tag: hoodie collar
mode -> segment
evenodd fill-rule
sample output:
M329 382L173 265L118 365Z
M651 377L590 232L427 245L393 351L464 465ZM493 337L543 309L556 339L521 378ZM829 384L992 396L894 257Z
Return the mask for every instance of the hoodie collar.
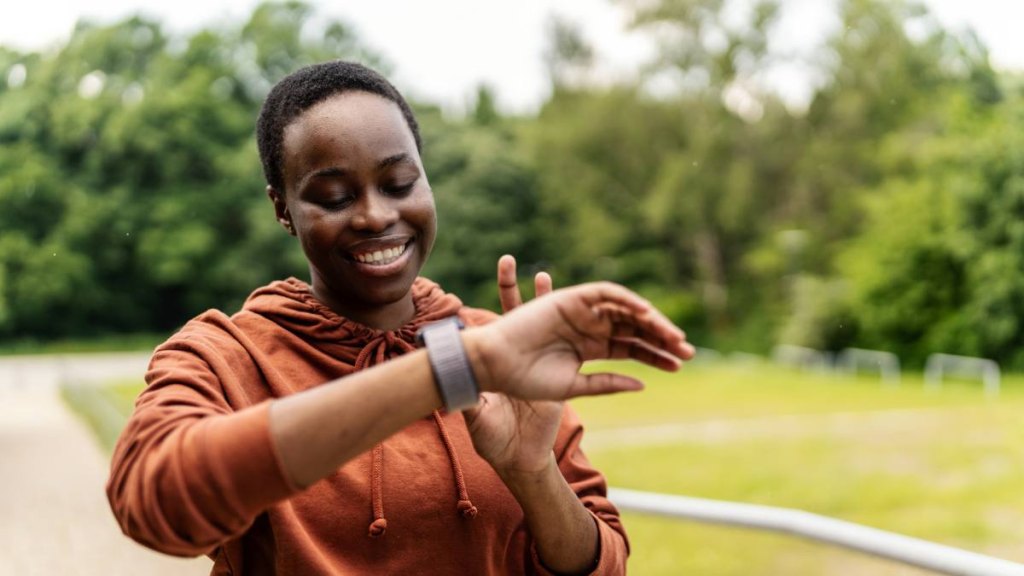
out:
M435 283L423 277L417 277L411 288L415 312L414 317L404 325L394 330L381 330L364 325L339 315L317 299L306 282L293 278L274 282L253 292L243 305L243 309L261 315L288 330L301 335L308 341L317 341L348 350L334 350L353 364L360 351L367 343L383 337L389 340L398 339L414 345L416 332L424 325L455 315L463 305L458 297L446 293Z

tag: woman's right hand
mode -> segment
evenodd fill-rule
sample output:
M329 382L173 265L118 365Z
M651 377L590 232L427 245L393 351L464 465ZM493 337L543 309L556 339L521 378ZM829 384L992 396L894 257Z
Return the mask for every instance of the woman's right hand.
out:
M635 378L612 372L579 374L584 361L603 359L631 359L668 371L677 371L682 361L692 358L695 350L686 340L685 335L647 301L622 286L606 282L601 282L560 289L510 311L497 321L465 332L464 342L482 391L498 392L528 400L555 400L641 389L643 384Z

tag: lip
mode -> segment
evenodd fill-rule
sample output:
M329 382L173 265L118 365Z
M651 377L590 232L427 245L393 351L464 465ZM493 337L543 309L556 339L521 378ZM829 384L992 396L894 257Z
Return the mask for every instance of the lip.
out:
M414 246L413 238L403 238L384 238L361 242L348 250L344 258L361 274L374 277L385 277L398 274L404 269L411 259ZM356 252L362 252L396 246L400 244L406 246L403 254L394 261L385 265L377 265L359 262L350 255Z
M347 247L345 251L348 256L357 253L368 252L393 247L400 245L408 245L415 237L411 235L394 235L390 236L386 236L369 239L357 242Z

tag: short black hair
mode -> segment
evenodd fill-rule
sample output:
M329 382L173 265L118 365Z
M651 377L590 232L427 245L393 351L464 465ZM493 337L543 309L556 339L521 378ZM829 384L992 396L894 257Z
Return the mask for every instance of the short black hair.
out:
M282 79L272 88L264 102L257 121L257 143L266 181L273 187L284 193L283 162L283 142L285 128L309 108L335 95L352 91L362 91L378 95L392 101L398 105L414 137L417 148L421 152L422 145L418 124L410 107L404 98L390 82L377 72L358 63L343 61L330 61L301 68Z

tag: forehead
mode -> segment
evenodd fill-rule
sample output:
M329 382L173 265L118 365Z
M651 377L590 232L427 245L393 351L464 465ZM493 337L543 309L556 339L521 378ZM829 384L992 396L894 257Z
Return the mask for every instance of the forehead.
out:
M307 109L285 128L283 142L283 167L286 179L300 177L304 172L329 165L356 169L361 162L375 163L381 159L404 153L417 157L414 137L398 105L382 96L362 91L352 91L333 96Z

